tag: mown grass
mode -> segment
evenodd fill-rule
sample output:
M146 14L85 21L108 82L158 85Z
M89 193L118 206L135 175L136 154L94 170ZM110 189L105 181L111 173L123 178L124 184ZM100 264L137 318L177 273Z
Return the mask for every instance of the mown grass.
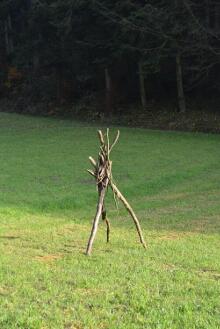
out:
M120 141L112 155L114 162L114 178L135 209L143 227L148 247L145 252L140 245L132 222L122 207L117 211L110 195L108 200L109 216L112 221L112 232L110 245L105 244L105 227L101 222L92 257L88 258L84 253L96 204L96 193L93 181L84 171L89 167L88 156L97 154L96 127L66 120L36 118L0 113L0 150L1 154L0 173L0 329L47 329L115 328L134 329L139 328L162 329L215 329L220 328L220 184L220 135L164 132L122 128Z

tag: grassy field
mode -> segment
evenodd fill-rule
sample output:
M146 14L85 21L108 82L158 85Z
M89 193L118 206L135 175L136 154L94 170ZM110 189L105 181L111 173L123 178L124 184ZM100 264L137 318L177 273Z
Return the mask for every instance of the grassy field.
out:
M0 113L0 189L1 193L0 204L0 329L7 329L83 329L123 329L216 329L220 327L220 135L164 132L122 128L120 140L112 155L115 181L133 206L141 222L148 246L147 250L142 249L132 222L122 207L117 212L110 194L108 200L109 214L112 224L111 242L107 246L105 240L105 227L101 222L92 257L86 257L84 253L96 204L97 197L93 180L84 170L89 167L88 155L96 156L98 143L96 136L97 127L66 120L26 117L13 114Z

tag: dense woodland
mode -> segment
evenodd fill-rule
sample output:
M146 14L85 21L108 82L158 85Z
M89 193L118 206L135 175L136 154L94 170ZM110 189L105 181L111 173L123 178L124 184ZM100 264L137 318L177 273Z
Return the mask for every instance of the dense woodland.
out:
M23 107L26 111L31 104L44 103L48 112L56 106L81 103L88 105L96 104L98 111L103 112L106 116L121 111L126 111L127 104L139 104L143 111L151 111L151 104L164 103L172 101L179 112L189 111L191 100L205 101L212 99L219 100L220 84L220 0L123 0L119 1L103 0L0 0L0 98L14 100L18 110ZM219 110L217 100L214 104L214 110Z

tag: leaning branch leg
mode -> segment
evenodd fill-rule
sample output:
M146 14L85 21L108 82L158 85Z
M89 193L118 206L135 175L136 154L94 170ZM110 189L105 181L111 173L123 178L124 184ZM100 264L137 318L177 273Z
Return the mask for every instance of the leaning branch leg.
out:
M89 240L87 245L86 254L87 255L91 255L93 243L97 232L99 220L102 213L103 204L106 190L105 186L99 193L99 197L98 202L96 213L93 223L93 224L90 235Z
M127 210L130 214L134 222L141 242L144 248L146 248L146 244L143 236L140 224L132 208L125 198L118 189L116 185L115 184L111 182L111 187L113 191L116 195L121 201L124 205Z

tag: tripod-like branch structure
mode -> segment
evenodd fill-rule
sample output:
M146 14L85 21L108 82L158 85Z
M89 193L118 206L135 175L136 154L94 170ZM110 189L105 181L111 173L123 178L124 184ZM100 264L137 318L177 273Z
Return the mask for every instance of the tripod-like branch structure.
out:
M130 214L134 222L141 242L144 248L146 248L146 246L140 225L140 224L132 208L128 202L119 190L116 185L113 181L112 174L112 162L109 157L111 152L113 148L116 144L120 136L120 132L118 131L112 144L110 146L109 135L109 130L108 128L105 137L101 130L98 131L98 135L100 142L100 150L97 163L91 156L89 159L93 167L93 170L88 170L89 173L95 178L97 186L98 192L98 201L96 213L94 218L92 227L86 251L87 256L91 254L93 244L98 228L100 217L106 222L107 228L107 242L109 242L110 230L110 224L107 215L104 202L106 193L108 186L110 186L113 192L114 196L120 200L124 205L127 210Z

